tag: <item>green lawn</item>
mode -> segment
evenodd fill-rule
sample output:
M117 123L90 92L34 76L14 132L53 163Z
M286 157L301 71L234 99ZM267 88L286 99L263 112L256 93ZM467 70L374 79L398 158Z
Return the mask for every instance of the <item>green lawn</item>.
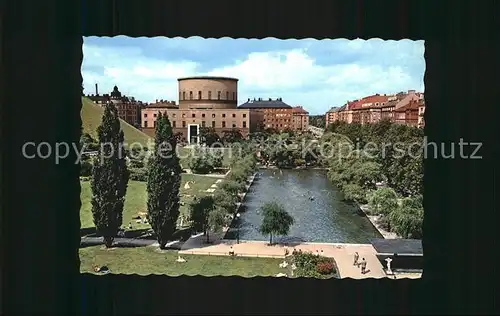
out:
M186 262L182 263L175 262L178 256L177 251L171 250L160 252L153 246L133 248L117 248L109 250L105 249L101 246L94 246L80 249L81 272L92 272L92 265L105 265L110 269L111 273L118 274L130 274L134 273L143 275L152 274L165 274L170 276L189 275L218 276L216 275L227 276L236 275L245 277L262 276L275 276L281 272L286 272L285 269L279 268L279 265L284 259L266 258L244 258L240 257L234 258L222 256L194 255L182 255Z
M123 223L124 229L131 221L134 230L141 229L150 228L149 224L136 223L132 218L138 215L139 212L147 212L147 204L146 182L133 181L129 181L127 191L123 216ZM192 201L193 195L200 196L208 194L202 191L207 189L216 182L217 178L206 177L187 174L182 174L181 193L181 201L185 204L179 208L182 213L188 212L188 204ZM92 194L89 181L81 181L81 202L82 204L80 214L81 228L94 227L91 209L91 198ZM184 186L187 181L195 181L190 183L190 189L184 189Z

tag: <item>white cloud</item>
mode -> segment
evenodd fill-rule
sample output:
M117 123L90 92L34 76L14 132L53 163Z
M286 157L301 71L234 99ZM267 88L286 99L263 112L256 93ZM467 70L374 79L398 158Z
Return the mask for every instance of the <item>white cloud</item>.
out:
M363 65L355 63L323 66L316 63L314 59L303 50L294 50L286 52L251 53L245 61L237 62L232 66L214 70L209 74L229 76L239 78L240 102L252 97L281 97L291 105L301 104L314 113L324 113L330 106L341 105L348 100L376 93L389 93L419 88L421 87L422 78L414 78L400 66Z
M145 58L140 48L132 47L122 47L118 48L110 47L100 47L89 45L83 45L84 60L82 74L86 93L95 93L94 84L99 83L99 93L107 93L111 91L114 85L118 86L121 92L127 95L133 96L141 100L149 102L158 99L177 100L177 78L196 74L198 63L191 61L183 61L176 63L171 63L157 59ZM88 69L94 69L97 68L102 68L102 73Z
M237 61L233 66L229 66L211 71L208 75L221 75L239 78L241 86L253 89L260 89L266 91L272 91L297 88L309 84L312 80L325 79L326 74L322 68L314 66L314 60L302 50L293 50L285 52L250 53L245 61Z
M84 63L82 70L86 93L94 93L94 83L99 83L101 93L110 91L116 83L122 92L144 101L159 99L178 100L177 78L192 75L217 75L235 77L239 79L239 88L240 104L248 98L259 97L282 97L284 101L292 105L302 104L313 114L322 114L332 106L338 106L349 100L376 93L389 93L413 89L423 89L423 69L419 70L420 74L415 75L415 66L420 69L423 59L423 45L409 41L387 42L380 40L356 40L346 41L344 45L334 45L327 56L356 56L354 60L338 64L319 63L312 52L311 46L287 50L267 52L248 52L247 58L242 60L228 60L228 65L202 73L198 71L202 65L195 61L183 60L176 62L146 57L140 47L129 46L123 47L104 47L84 45ZM199 40L191 45L193 50L202 47ZM331 44L332 41L323 43L329 48ZM176 41L173 46L180 45Z

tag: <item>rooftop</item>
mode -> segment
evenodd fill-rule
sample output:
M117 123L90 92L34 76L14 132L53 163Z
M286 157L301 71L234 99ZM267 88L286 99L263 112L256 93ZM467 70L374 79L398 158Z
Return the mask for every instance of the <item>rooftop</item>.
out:
M175 101L160 100L156 100L156 102L148 104L147 107L148 108L178 108L178 106Z
M372 241L372 246L374 247L378 254L385 254L414 255L423 255L422 243L421 240L413 239L376 239Z
M293 106L293 111L294 113L309 114L309 112L305 110L302 106L295 106L294 108Z
M270 98L266 100L260 98L258 99L252 99L254 100L249 99L244 103L237 107L240 108L245 109L254 108L292 108L291 106L282 101L282 99L280 98L273 100Z
M238 81L239 79L229 77L215 76L192 76L188 77L185 77L176 79L179 81L186 80L200 79L215 80L225 80Z
M340 107L331 107L327 112L327 113L336 112L340 110Z

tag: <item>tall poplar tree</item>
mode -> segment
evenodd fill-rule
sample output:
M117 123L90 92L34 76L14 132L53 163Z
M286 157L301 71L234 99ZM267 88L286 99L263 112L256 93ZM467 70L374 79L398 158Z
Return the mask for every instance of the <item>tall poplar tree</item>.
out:
M164 249L166 244L171 238L176 229L176 225L179 214L180 199L179 194L181 182L181 168L179 160L176 153L177 139L173 133L171 125L167 116L159 113L156 123L155 147L148 164L147 192L148 196L147 206L148 210L148 219L155 233L161 249Z
M92 171L91 187L93 195L91 199L93 219L98 233L103 236L106 247L111 247L115 236L122 224L122 218L126 193L129 177L129 172L127 168L123 146L124 134L120 127L120 123L115 106L112 104L106 104L101 124L97 129L98 141L100 144L99 153L99 157L94 160L94 165Z

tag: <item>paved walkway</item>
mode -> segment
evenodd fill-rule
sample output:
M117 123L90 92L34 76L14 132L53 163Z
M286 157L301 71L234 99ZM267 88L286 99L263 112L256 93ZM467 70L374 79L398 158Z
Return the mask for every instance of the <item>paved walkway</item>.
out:
M341 278L352 278L356 279L371 278L382 278L386 276L382 266L376 257L376 253L373 247L369 244L333 244L311 243L302 243L298 244L288 244L288 248L290 252L294 249L316 253L316 250L324 256L334 258L337 264ZM184 243L178 254L217 255L228 255L232 247L236 255L248 257L267 257L284 258L285 245L278 245L268 246L267 242L253 241L242 241L238 244L233 240L222 240L223 233L218 234L210 234L210 243L206 245L205 241L206 237L202 234L194 236ZM353 258L356 251L360 254L360 259L365 258L367 262L367 267L368 273L362 275L359 267L353 265Z

